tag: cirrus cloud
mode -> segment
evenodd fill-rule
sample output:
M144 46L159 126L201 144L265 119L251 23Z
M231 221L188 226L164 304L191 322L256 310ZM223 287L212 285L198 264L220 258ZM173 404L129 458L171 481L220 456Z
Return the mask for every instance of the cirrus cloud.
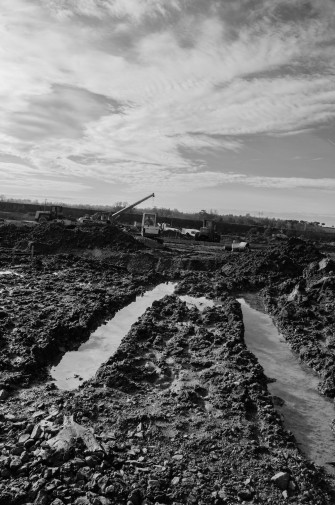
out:
M305 177L280 178L269 169L269 177L260 179L249 173L231 173L210 165L208 154L230 152L238 156L244 149L246 136L300 134L333 123L335 118L334 53L333 31L335 26L333 3L329 0L302 1L298 0L238 0L223 2L196 0L81 0L55 0L26 2L22 0L3 0L0 24L3 40L0 56L1 79L0 84L3 150L27 161L43 177L73 177L102 180L131 185L133 180L149 183L154 178L162 184L187 188L200 188L204 180L214 186L222 180L257 187L294 187L333 188L331 181L324 177L317 178ZM78 192L86 185L78 184Z

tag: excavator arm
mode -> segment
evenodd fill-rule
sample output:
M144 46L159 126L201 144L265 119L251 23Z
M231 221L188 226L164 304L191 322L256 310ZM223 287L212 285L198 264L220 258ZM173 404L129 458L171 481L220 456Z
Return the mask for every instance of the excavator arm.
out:
M155 196L155 194L153 193L132 204L116 212L110 216L110 218L112 221L116 219L121 215L129 210L130 210L146 200L150 198Z

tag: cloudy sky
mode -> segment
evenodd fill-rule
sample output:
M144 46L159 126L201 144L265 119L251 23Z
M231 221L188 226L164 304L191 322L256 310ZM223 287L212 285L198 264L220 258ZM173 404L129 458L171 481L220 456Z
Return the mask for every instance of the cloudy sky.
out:
M335 223L335 1L330 0L1 0L0 90L1 96L0 160L1 194L11 197L82 203L112 204L118 201L132 202L152 192L157 193L153 205L190 210L213 209L225 213L245 213L305 218Z

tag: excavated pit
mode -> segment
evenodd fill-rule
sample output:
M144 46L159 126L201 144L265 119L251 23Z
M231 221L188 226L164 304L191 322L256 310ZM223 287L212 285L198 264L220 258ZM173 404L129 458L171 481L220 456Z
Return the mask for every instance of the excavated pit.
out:
M267 377L275 382L268 383L268 388L274 399L274 403L278 412L282 415L285 427L293 433L303 453L312 461L318 465L325 466L329 472L335 473L332 465L335 461L335 436L331 428L335 413L334 405L332 401L320 395L317 390L320 379L307 367L298 362L298 356L293 353L282 336L274 325L270 317L265 312L260 299L256 295L244 294L238 300L241 304L245 329L245 341L248 348L258 359Z

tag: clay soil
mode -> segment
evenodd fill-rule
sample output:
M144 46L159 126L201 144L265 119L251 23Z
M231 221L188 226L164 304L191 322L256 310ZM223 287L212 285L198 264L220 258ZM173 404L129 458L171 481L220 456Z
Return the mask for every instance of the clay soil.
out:
M305 459L291 434L286 432L267 387L268 380L257 360L245 347L242 314L234 295L243 290L259 292L276 323L300 358L320 375L320 394L335 397L334 308L335 268L331 259L318 251L312 244L293 239L280 245L239 254L225 252L219 247L202 246L183 248L171 245L149 248L114 226L66 229L61 225L46 225L33 228L5 226L0 227L0 428L0 505L40 504L112 505L255 504L335 504L332 477ZM176 282L175 294L155 302L132 327L113 356L108 356L94 377L72 392L57 389L50 377L50 368L59 361L66 351L76 349L98 327L145 290L167 280ZM181 301L177 294L203 295L220 303L201 311ZM32 242L35 256L30 256Z

